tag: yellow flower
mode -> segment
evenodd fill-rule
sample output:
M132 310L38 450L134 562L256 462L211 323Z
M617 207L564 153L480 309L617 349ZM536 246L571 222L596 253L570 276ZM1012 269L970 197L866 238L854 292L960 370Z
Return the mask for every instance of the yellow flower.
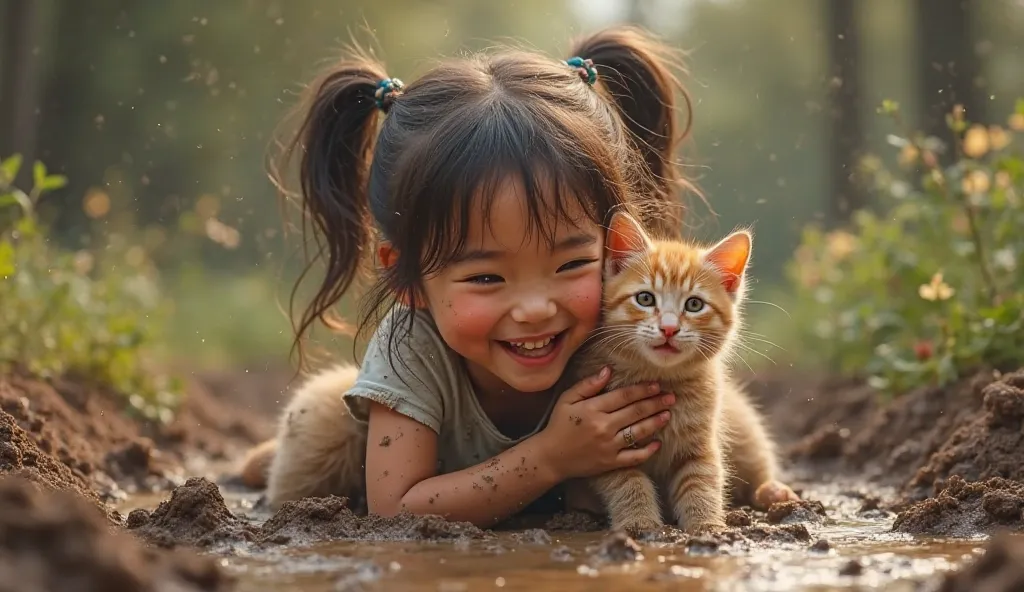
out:
M916 146L910 143L906 143L901 150L898 159L899 164L905 167L912 165L916 162L919 156L919 151Z
M943 274L940 272L934 274L929 283L919 286L919 294L921 298L930 301L943 300L947 300L953 296L955 290L943 281Z
M828 234L827 249L830 256L838 262L844 259L856 249L857 240L855 236L848 232L840 230Z
M1010 134L1004 129L1002 127L993 125L989 129L988 139L992 150L997 151L1002 149L1009 145L1011 141Z
M1024 114L1016 113L1011 115L1008 121L1008 125L1012 130L1017 131L1024 131Z
M982 170L972 170L962 179L962 189L965 194L982 194L987 192L990 187L990 180L988 174Z
M1011 178L1008 172L1004 171L998 171L995 176L995 183L997 187L1004 190L1009 188L1011 184Z
M977 159L984 155L989 149L989 134L983 126L979 125L973 125L967 131L964 136L963 143L963 151L968 157Z

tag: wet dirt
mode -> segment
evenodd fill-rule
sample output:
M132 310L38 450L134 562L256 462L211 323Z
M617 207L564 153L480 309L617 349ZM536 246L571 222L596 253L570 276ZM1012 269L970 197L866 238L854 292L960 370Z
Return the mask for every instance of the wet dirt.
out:
M983 556L967 565L960 571L946 575L936 592L1012 592L1024 590L1024 537L999 536L994 539Z
M691 537L673 528L639 540L602 530L585 532L550 529L484 530L431 518L401 517L389 519L352 515L343 497L290 503L273 515L262 506L259 493L228 487L221 488L224 510L232 518L208 522L210 530L217 531L223 523L249 525L256 536L236 538L234 544L211 548L229 574L237 578L237 590L470 590L499 587L517 590L590 590L595 588L642 590L727 590L915 589L936 584L944 573L977 553L985 541L912 536L891 531L894 514L872 507L871 500L895 496L895 490L838 481L831 483L798 482L809 502L781 505L766 513L747 508L729 513L736 526L717 534ZM119 506L123 513L155 501L136 498Z
M171 591L190 592L228 590L232 580L218 566L214 559L191 554L159 552L148 549L128 534L111 532L109 522L98 508L80 495L67 491L42 490L40 485L18 476L0 477L0 592L93 592L117 590L127 592Z
M959 476L954 476L948 479L946 486L936 497L917 502L898 515L894 524L894 531L914 534L927 534L963 537L1003 530L1024 530L1024 483L998 478L969 483Z

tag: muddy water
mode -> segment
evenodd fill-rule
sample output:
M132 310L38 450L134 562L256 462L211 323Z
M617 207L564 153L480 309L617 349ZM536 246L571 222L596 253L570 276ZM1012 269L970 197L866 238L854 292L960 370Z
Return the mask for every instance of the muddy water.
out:
M520 542L512 533L499 533L496 540L461 542L325 542L306 547L236 548L221 551L221 564L238 578L238 590L306 591L395 590L446 592L499 589L535 592L572 592L598 589L653 590L922 590L936 577L979 552L986 539L963 540L911 537L889 532L895 515L879 510L862 511L865 495L886 497L889 492L851 484L803 484L803 498L821 501L826 509L826 519L804 523L812 538L806 543L731 544L703 550L662 542L641 543L641 554L630 560L609 560L597 552L605 533L550 533L550 542L542 537L531 543ZM222 491L231 510L258 525L270 516L256 507L257 494ZM121 506L122 512L138 507L153 508L164 496L132 497Z

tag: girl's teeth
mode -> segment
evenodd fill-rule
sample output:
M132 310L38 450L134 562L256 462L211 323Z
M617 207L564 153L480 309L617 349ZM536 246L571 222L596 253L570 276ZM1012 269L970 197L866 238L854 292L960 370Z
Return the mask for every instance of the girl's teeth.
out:
M538 349L550 344L554 337L549 337L543 340L534 342L509 342L514 346L527 350Z

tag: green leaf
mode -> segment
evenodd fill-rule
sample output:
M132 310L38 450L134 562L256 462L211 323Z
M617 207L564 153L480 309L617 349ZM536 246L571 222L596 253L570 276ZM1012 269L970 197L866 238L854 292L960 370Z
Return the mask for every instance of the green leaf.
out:
M6 278L13 274L16 270L15 265L15 252L13 247L10 242L5 240L0 242L0 278Z
M7 184L12 183L16 177L20 169L22 162L22 156L19 154L15 154L0 162L0 172L3 176L3 181Z
M12 193L4 193L0 195L0 209L12 205L16 205L20 203L16 196Z
M1019 115L1024 115L1024 98L1017 98L1015 105L1015 113Z
M47 173L45 164L40 161L36 161L33 170L33 179L35 188L42 188L46 179Z
M67 178L63 175L48 175L43 181L40 187L42 191L50 191L62 188L67 185Z

